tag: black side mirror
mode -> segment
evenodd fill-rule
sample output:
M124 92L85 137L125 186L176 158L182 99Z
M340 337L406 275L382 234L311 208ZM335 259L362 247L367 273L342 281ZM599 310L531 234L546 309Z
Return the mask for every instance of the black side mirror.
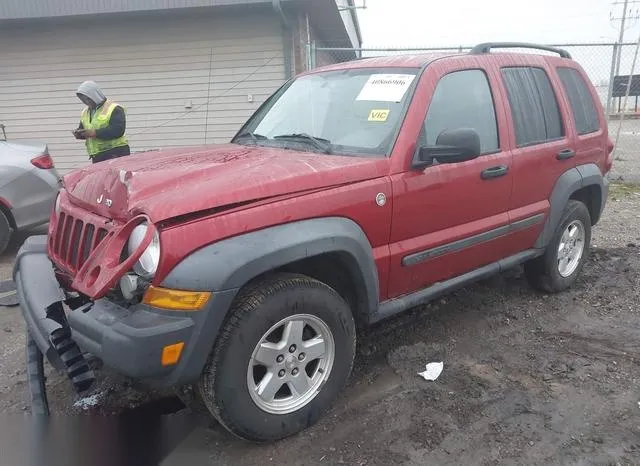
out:
M413 168L423 168L430 165L435 161L439 163L459 163L477 158L481 153L481 145L479 135L474 129L462 128L458 129L445 130L439 134L435 145L431 146L423 146L419 148L417 160L414 160Z

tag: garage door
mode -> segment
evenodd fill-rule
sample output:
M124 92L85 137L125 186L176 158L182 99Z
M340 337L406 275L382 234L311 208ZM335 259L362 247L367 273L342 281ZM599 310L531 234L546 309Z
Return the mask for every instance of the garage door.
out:
M62 23L25 26L19 29L3 27L0 31L0 122L6 124L9 139L35 139L47 142L56 164L62 173L88 163L83 143L74 139L70 131L77 127L82 106L74 94L78 84L87 79L96 80L109 98L123 104L127 111L127 131L133 151L210 143L226 142L246 119L285 79L282 33L275 15L254 13L241 14L145 17L83 21L76 19Z

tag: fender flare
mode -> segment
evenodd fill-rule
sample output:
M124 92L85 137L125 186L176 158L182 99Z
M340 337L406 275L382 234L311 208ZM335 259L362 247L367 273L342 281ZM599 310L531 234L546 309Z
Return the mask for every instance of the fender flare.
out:
M550 209L545 225L534 246L535 248L542 249L546 248L550 241L560 221L565 207L573 194L583 188L590 186L595 186L599 189L600 195L600 206L598 206L596 217L592 219L594 224L598 221L601 213L605 205L608 192L609 181L602 174L599 167L594 164L584 164L570 169L563 173L558 179L555 184L549 199Z
M214 292L204 311L192 314L195 325L191 340L184 351L183 362L167 382L171 384L193 383L197 381L216 342L220 331L240 289L253 279L265 273L303 259L319 256L326 253L339 253L342 261L348 268L356 289L359 308L352 311L368 314L367 318L377 311L379 303L379 289L378 276L371 245L361 228L354 221L341 217L328 217L294 222L267 228L222 240L204 247L192 253L176 265L159 286L170 288Z
M364 303L369 314L376 311L379 303L379 287L377 270L374 259L372 247L362 229L352 220L341 217L325 217L279 225L229 238L209 245L196 251L178 263L162 282L161 286L170 288L217 292L241 288L252 279L262 274L305 258L309 258L327 253L340 253L343 257L356 286L364 291Z

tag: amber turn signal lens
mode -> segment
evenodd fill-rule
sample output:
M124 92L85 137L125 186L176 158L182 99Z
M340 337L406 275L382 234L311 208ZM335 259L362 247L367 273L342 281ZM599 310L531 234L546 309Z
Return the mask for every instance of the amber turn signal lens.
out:
M177 364L180 358L182 351L184 347L184 342L179 342L174 344L163 347L161 362L163 366L169 366Z
M155 307L169 310L182 311L196 311L201 309L211 296L211 292L200 292L177 290L150 286L146 291L143 298L143 303Z

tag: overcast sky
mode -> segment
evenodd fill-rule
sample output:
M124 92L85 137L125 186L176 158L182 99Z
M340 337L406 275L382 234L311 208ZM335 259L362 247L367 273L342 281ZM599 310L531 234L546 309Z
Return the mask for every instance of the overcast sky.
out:
M365 47L465 46L487 41L523 41L543 43L588 42L612 42L617 39L618 22L611 22L609 18L611 11L620 17L622 5L613 6L610 0L366 0L367 9L358 11ZM634 26L626 32L625 41L636 41L640 27L635 20ZM632 8L636 12L640 4L633 4ZM355 0L359 6L363 0Z

